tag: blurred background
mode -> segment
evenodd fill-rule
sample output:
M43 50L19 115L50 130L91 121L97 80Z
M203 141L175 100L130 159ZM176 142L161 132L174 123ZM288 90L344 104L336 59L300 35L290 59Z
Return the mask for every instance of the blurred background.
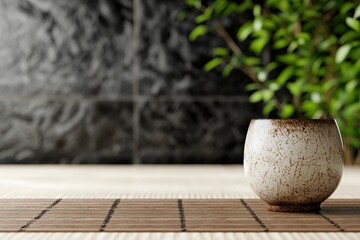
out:
M242 163L244 141L249 121L253 118L336 118L343 134L348 164L359 164L360 128L360 10L358 1L284 1L178 0L174 1L156 0L65 0L61 1L41 0L0 0L0 163L34 163L167 164L194 163L227 164Z

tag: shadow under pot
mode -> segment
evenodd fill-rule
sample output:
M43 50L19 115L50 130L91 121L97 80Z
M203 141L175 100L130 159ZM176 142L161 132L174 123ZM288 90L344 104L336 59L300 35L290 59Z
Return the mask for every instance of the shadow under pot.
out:
M251 187L254 191L262 200L266 202L270 211L285 212L312 212L319 211L321 203L327 199L336 189L341 179L343 168L343 149L341 137L336 121L332 119L324 120L280 119L258 119L251 121L247 134L244 151L244 170Z

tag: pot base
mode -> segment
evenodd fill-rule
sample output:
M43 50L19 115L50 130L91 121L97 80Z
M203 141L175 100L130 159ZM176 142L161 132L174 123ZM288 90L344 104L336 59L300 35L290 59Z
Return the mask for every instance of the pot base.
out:
M278 212L293 212L297 213L308 212L316 212L320 211L320 204L312 205L281 205L283 206L271 205L267 204L267 208L269 211Z

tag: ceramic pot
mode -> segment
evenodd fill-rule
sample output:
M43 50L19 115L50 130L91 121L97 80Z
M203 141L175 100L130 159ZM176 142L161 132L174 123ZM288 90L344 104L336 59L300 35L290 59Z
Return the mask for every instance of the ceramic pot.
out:
M310 212L320 210L320 204L330 196L336 189L341 179L343 167L343 149L341 137L337 124L335 120L312 120L290 119L261 119L257 120L252 120L247 133L244 152L244 166L245 174L254 192L264 201L268 204L268 210L286 212Z

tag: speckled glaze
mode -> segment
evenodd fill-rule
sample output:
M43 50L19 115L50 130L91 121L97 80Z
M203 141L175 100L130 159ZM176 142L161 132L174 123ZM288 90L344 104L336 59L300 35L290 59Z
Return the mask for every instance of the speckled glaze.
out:
M336 121L332 120L268 119L251 120L246 139L244 153L244 166L245 174L254 192L264 201L268 204L268 209L272 211L293 212L307 212L320 210L320 204L330 196L336 189L341 179L343 167L343 150L342 141Z

